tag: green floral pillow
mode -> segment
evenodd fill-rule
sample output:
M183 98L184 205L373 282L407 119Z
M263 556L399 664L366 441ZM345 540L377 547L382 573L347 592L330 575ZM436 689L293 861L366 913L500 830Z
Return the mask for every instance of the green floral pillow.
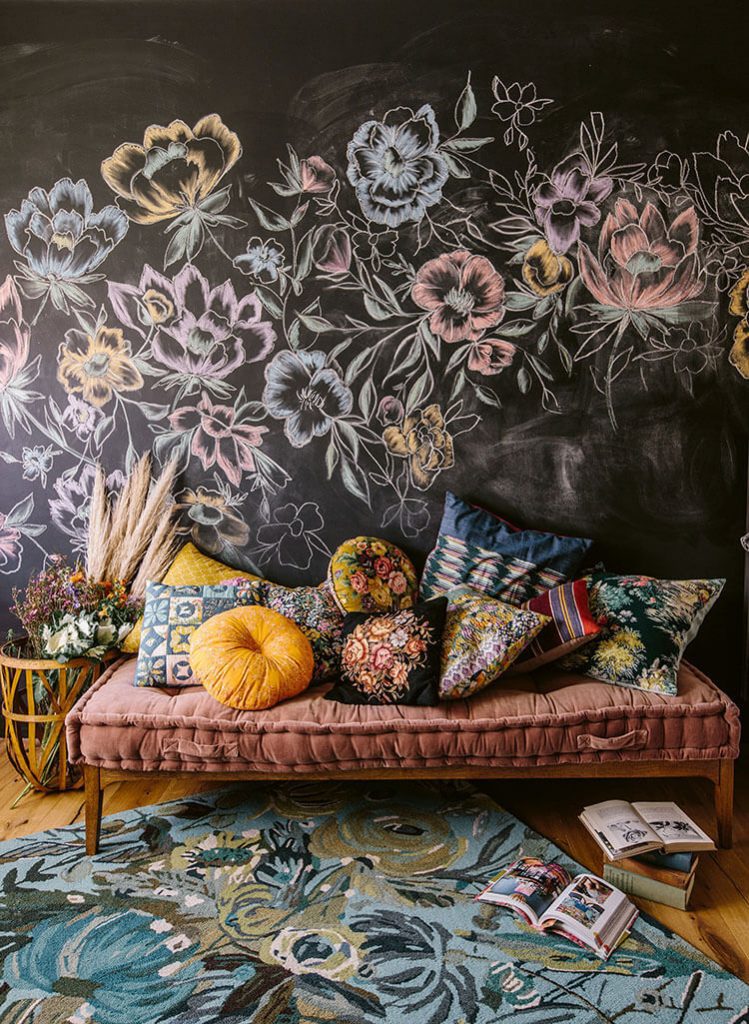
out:
M721 593L725 579L661 580L643 576L618 576L599 571L588 578L590 611L602 629L597 638L559 661L559 666L608 683L673 695L677 694L677 672L686 647L696 635L706 615Z

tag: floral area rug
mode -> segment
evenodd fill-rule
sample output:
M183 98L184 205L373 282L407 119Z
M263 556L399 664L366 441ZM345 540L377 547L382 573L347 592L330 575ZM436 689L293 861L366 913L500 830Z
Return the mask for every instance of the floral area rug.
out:
M471 900L484 881L519 853L575 864L484 795L463 786L328 785L240 786L105 818L102 851L96 858L83 857L81 828L63 828L0 844L3 961L0 988L1 1024L332 1024L482 1024L513 1019L532 1024L635 1024L639 1022L723 1024L748 1021L749 988L655 921L640 918L631 936L606 964L562 938L540 937L505 911Z

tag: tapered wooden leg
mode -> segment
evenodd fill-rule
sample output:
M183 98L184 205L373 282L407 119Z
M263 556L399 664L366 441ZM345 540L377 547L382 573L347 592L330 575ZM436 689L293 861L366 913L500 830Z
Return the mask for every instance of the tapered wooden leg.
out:
M718 843L721 848L730 849L732 845L733 807L734 793L734 761L730 759L721 759L718 764L718 772L714 787L714 795L718 834Z
M94 855L98 852L101 824L103 795L101 785L101 772L99 767L84 764L85 802L85 819L86 851L87 855Z

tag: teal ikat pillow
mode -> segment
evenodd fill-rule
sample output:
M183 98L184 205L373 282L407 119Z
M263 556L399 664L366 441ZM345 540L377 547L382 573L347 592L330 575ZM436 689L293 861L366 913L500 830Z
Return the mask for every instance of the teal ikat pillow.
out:
M672 695L677 694L677 674L686 647L695 637L705 617L721 593L725 579L664 580L643 576L620 576L598 571L588 578L590 611L602 630L592 641L559 661L559 666L607 683Z
M143 622L134 685L142 687L174 687L196 685L189 663L190 640L193 634L202 623L215 615L241 605L261 604L261 590L253 581L238 580L232 583L172 586L154 582L147 582Z

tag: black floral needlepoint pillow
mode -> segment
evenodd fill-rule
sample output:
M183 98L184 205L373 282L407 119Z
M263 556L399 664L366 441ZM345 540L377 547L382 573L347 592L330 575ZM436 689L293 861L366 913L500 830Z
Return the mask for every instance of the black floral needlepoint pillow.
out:
M360 612L348 614L345 619L341 678L327 694L326 698L349 704L390 704L435 705L439 699L439 681L442 638L448 599L440 597L410 608L375 616Z

